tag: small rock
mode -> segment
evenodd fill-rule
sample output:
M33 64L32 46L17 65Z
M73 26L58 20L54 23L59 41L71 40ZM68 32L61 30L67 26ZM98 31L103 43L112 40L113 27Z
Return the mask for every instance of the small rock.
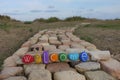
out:
M110 57L110 52L108 51L89 51L90 57L91 55L91 60L97 61L95 60L99 61L102 60L106 60L110 59L111 55Z
M87 77L87 80L117 80L111 76L103 71L87 71L89 72L85 72L85 76Z
M55 41L50 41L48 42L52 45L61 45L61 42L57 40Z
M52 80L51 75L51 74L48 70L44 70L38 69L40 70L33 70L30 74L28 80Z
M7 67L3 68L2 72L1 70L0 79L10 78L9 77L21 74L23 72L23 68L21 67Z
M74 67L80 72L83 72L91 70L95 70L100 69L100 64L96 62L82 62L84 63L80 63Z
M70 45L71 43L72 42L68 39L64 39L66 40L61 40L62 44L65 45Z
M78 73L73 71L63 71L59 72L56 72L54 75L54 80L86 80L84 75Z
M61 45L57 48L63 50L64 51L69 48L71 48L67 45Z
M74 37L69 38L71 39L71 41L79 43L81 40L77 37L76 36Z
M30 64L28 65L24 65L25 74L27 75L32 71L34 70L45 69L45 64Z
M49 37L49 41L56 41L57 39L57 37Z
M56 49L56 46L54 45L45 45L47 46L43 46L45 52L46 51L51 51Z
M42 45L43 48L43 46L47 46L51 44L47 43L43 43L39 42L37 43Z
M101 65L103 69L104 70L110 74L118 79L120 79L120 62L117 61L117 60L110 58L109 60L105 61L101 61Z
M71 46L71 48L76 48L85 49L85 47L77 43L72 43Z
M6 79L3 80L28 80L23 76L13 76L15 77L10 77Z
M38 40L38 38L37 37L33 37L29 39L29 40L31 44L31 45L36 43Z
M66 63L50 63L52 64L48 64L46 69L53 73L55 72L64 71L72 70L76 71L74 69L70 68L70 66Z
M40 39L39 37L39 42L43 43L47 43L48 41L48 37L47 36L43 37L43 35Z

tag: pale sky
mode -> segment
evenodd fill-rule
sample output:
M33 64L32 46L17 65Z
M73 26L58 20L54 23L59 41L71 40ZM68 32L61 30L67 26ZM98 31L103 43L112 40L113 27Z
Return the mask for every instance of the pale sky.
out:
M63 19L67 17L74 16L79 16L91 18L106 19L111 19L120 18L120 0L0 0L0 14L3 15L7 15L15 19L24 21L27 20L33 20L37 18L42 18L57 17L61 19Z

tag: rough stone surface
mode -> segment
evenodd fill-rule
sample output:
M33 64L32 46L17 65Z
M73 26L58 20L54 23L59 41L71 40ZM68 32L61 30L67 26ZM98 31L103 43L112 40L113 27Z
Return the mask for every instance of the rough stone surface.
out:
M110 74L118 79L120 79L120 62L117 61L117 60L110 58L112 59L110 59L106 61L101 61L101 63L103 70L104 70Z
M33 70L30 74L28 80L52 80L51 73L47 70Z
M12 55L17 55L21 57L22 56L26 54L28 52L29 48L30 47L24 47L19 49Z
M74 69L70 68L70 66L66 63L50 63L52 64L48 64L46 69L50 71L50 72L54 72L65 71L71 70L76 71Z
M60 45L58 48L64 51L69 48L71 48L67 45Z
M82 62L84 63L80 63L74 67L80 72L84 72L87 71L100 69L100 64L96 62Z
M45 64L30 64L28 65L24 65L25 74L27 75L32 71L34 70L45 69Z
M110 57L110 52L108 51L89 51L90 57L91 55L91 60L95 60L99 61L102 60L106 60L110 59L111 55Z
M44 50L49 51L55 50L56 48L56 46L54 45L47 45L42 47L44 47Z
M48 41L48 37L47 36L43 37L43 35L40 39L39 37L39 42L43 43L47 43Z
M65 45L70 45L71 43L72 42L68 39L64 39L66 40L61 40L62 44Z
M1 71L0 78L0 79L4 79L9 77L21 74L23 72L23 68L21 67L6 67Z
M14 59L15 57L13 56L15 55L11 56L4 60L3 68L4 67L15 67L17 65Z
M85 49L85 47L77 43L72 43L71 46L71 48L76 48Z
M56 72L54 75L54 80L86 80L84 75L78 73L73 71L64 71L60 72Z
M15 77L10 77L6 79L3 80L27 80L26 77L22 76L13 76Z
M60 45L61 43L61 42L57 40L55 41L50 41L49 43L52 45Z
M111 76L103 71L87 71L89 72L85 72L85 77L86 75L87 80L117 80Z
M31 45L30 41L25 41L27 42L23 43L21 47L30 47Z
M37 37L33 37L29 39L29 40L31 44L31 45L36 43L38 40L38 38Z

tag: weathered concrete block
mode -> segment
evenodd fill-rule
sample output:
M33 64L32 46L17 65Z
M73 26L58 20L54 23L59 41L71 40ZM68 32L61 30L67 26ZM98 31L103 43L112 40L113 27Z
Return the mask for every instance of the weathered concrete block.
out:
M117 61L117 60L110 58L109 60L105 61L101 61L101 64L104 71L105 69L105 71L118 79L120 79L120 62Z

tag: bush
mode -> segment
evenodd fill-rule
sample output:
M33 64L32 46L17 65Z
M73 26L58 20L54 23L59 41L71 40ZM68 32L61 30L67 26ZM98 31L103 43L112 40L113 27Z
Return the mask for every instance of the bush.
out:
M32 22L43 22L47 21L43 18L39 18L41 19L36 19Z
M64 20L66 21L79 21L87 19L86 18L78 16L72 16L74 17L69 17Z
M25 21L24 24L32 24L32 21Z
M61 21L59 18L55 17L51 17L47 19L46 22L56 22Z

